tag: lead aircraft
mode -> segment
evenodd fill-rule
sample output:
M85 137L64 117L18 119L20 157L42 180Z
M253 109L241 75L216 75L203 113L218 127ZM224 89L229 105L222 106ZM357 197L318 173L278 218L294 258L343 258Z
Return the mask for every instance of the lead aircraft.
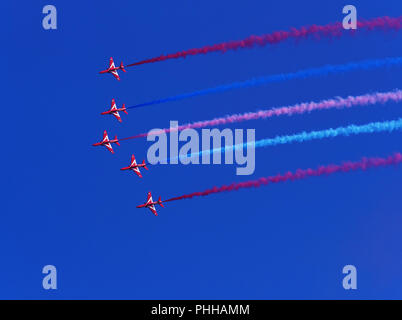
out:
M115 138L116 139L109 140L106 130L105 130L103 134L103 138L102 141L97 143L93 144L93 146L104 146L112 153L114 153L114 151L111 145L113 143L115 143L120 146L119 140L118 140L116 135Z

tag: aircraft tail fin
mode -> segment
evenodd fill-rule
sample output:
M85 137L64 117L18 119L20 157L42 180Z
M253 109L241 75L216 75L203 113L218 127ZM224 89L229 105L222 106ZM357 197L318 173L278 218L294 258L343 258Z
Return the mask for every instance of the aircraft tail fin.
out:
M127 115L128 113L126 107L125 109L125 105L123 102L122 109L123 107L123 113L124 111Z
M123 72L126 72L125 68L123 64L123 61L122 63L121 61L120 68Z
M120 144L117 138L117 134L115 137L116 143L119 147L120 145Z
M158 202L158 204L162 207L164 207L162 203L161 197L159 197Z
M145 160L143 160L142 165L143 163L143 167L147 170L149 170L147 166L146 165Z

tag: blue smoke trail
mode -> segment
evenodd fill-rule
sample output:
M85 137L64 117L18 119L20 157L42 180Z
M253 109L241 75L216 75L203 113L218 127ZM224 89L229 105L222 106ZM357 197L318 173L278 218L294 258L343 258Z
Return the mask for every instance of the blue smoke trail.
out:
M328 75L359 70L371 70L383 67L402 66L402 57L394 57L392 58L388 58L371 60L367 60L339 65L328 65L318 68L307 69L291 73L279 74L255 78L239 82L236 82L228 84L187 93L160 99L128 107L127 109L135 108L185 99L192 97L227 91L240 88L244 88L291 80L299 79L303 79L311 77L327 76Z
M196 157L200 157L205 154L224 153L225 151L236 150L251 147L266 147L292 143L296 142L300 143L313 140L319 140L327 138L333 138L339 136L345 136L356 135L364 133L389 132L398 130L402 130L402 117L397 120L395 120L380 122L374 122L363 125L354 125L354 124L344 127L333 128L317 131L303 132L292 135L277 136L277 137L259 140L254 142L250 142L201 151L168 159L168 163L173 160Z

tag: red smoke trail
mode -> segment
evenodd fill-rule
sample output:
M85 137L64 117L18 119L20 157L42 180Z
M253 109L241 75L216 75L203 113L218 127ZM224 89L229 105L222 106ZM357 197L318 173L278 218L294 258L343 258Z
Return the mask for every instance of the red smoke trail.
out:
M304 179L315 176L330 175L339 172L347 172L359 170L364 170L372 168L383 167L402 163L402 153L395 153L394 155L383 158L363 158L359 161L353 162L349 161L341 164L332 164L325 166L321 166L316 169L298 169L294 172L288 172L284 174L279 174L275 176L263 177L256 180L230 184L219 187L214 187L201 192L196 192L176 197L164 201L162 202L167 202L191 198L199 196L205 196L216 193L235 191L245 188L259 187L273 183L285 182L289 180L292 181Z
M298 28L300 29L292 28L288 31L283 30L259 36L252 35L245 39L241 40L226 42L182 51L170 54L160 56L140 61L126 66L127 67L135 66L143 64L158 62L170 59L184 58L190 55L206 54L212 52L225 52L229 50L235 50L245 48L251 48L257 46L263 47L269 44L277 44L291 38L298 40L313 37L316 39L336 37L342 36L344 30L341 22L337 22L325 25L314 25ZM400 30L402 27L402 17L393 18L386 16L370 19L372 20L362 20L357 22L357 30L351 30L351 34L364 30L368 31L379 30Z

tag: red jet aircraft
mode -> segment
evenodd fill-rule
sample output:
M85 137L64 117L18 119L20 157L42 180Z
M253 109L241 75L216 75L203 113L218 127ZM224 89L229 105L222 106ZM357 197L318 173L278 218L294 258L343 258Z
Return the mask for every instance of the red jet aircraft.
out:
M110 109L107 111L101 113L101 115L104 115L111 114L116 117L116 119L120 122L122 122L119 112L120 111L122 111L128 114L124 103L122 106L122 108L117 108L116 105L115 101L113 98L111 104L111 109Z
M147 170L149 170L146 166L145 159L141 164L137 164L135 159L134 155L132 155L131 160L130 166L119 169L122 170L131 170L135 172L141 179L142 177L142 176L139 168L142 167Z
M147 200L146 203L141 205L137 206L137 208L141 208L145 207L150 209L155 216L157 216L157 211L156 213L155 205L158 204L162 207L164 207L162 203L161 197L159 197L158 201L154 202L153 201L152 197L151 192L148 192Z
M109 140L106 130L104 132L102 141L98 143L93 144L93 146L102 146L102 145L106 147L111 153L114 153L113 149L111 145L111 143L115 143L120 146L119 142L117 138L117 136L115 136L115 139L111 140Z
M101 74L107 73L111 73L117 80L120 80L120 78L118 74L117 70L122 70L123 72L127 72L126 71L124 67L123 63L122 61L119 67L115 67L115 65L112 57L111 56L110 61L109 68L105 70L98 72Z

